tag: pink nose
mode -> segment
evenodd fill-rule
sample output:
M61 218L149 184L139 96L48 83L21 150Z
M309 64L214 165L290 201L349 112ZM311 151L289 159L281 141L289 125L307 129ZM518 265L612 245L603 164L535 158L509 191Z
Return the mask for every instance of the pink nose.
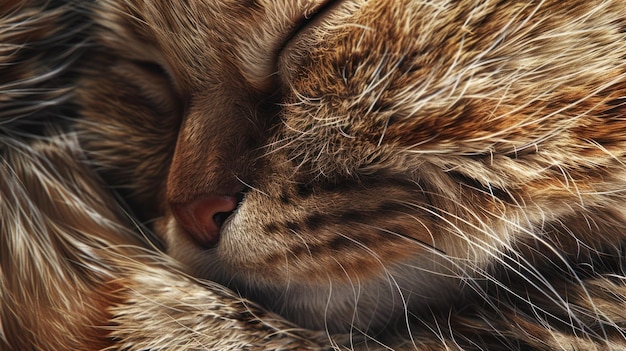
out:
M223 222L236 208L238 204L238 200L236 197L227 195L210 195L183 205L172 205L173 213L178 222L190 235L198 244L205 248L209 248L213 246L218 242L220 234L220 229Z

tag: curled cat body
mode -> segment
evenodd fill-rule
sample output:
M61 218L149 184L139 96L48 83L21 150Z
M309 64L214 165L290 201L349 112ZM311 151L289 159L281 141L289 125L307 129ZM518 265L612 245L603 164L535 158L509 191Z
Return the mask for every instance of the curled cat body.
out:
M203 318L168 325L163 337L131 316L142 311L155 295L156 317L182 318L174 295L159 286L182 284L199 295L211 296L219 283L219 294L203 306L219 319L221 305L253 306L261 321L267 318L280 338L258 348L280 349L276 342L305 348L429 350L589 350L626 349L626 292L624 244L626 237L626 1L544 1L288 0L155 2L109 0L67 5L86 17L89 30L75 65L54 72L68 79L72 117L59 123L76 162L102 185L98 192L117 194L104 205L118 212L123 230L111 240L123 249L105 260L103 286L91 306L100 312L91 322L106 325L111 349L185 349L168 343L167 334L193 340L198 333L210 340L212 335ZM157 268L163 270L163 282L141 281ZM143 304L133 304L128 296L140 284ZM244 322L238 340L260 333ZM140 236L140 229L156 236L150 240ZM3 264L2 277L12 274ZM3 285L2 297L11 291ZM230 338L216 332L214 338Z

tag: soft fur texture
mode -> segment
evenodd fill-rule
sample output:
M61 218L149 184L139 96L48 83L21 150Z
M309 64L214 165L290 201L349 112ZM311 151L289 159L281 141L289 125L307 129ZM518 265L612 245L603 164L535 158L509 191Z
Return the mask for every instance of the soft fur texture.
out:
M0 290L2 349L170 350L279 349L518 350L618 350L626 348L625 224L626 220L626 0L547 1L288 0L155 2L135 0L105 0L89 2L7 2L0 8L0 122L2 162L0 169ZM197 203L217 195L240 202L220 226L219 241L199 244L184 217Z

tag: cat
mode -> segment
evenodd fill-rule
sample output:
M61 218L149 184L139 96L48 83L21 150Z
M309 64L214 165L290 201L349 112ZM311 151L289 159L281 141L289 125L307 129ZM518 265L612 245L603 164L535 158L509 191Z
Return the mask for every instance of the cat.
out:
M557 1L284 0L165 2L103 0L86 3L14 7L32 18L42 16L40 29L19 38L36 44L35 33L56 44L12 61L34 76L32 80L10 77L0 90L10 97L3 149L4 198L23 188L14 203L2 204L3 218L20 218L13 227L3 226L2 259L2 334L6 344L56 349L228 349L256 339L256 349L306 348L428 350L589 350L626 349L624 249L626 170L626 1ZM47 274L20 276L14 264L26 259L19 251L41 241L42 228L51 228L69 243L42 246L77 266L45 261L40 248L26 257ZM28 173L18 173L26 163L51 168L49 185L74 200L60 202L75 213L69 217L53 211L46 201L58 201L48 185L31 195ZM66 280L70 282L50 297L50 308L78 319L37 319L39 314L17 307ZM71 346L50 346L59 336L16 338L22 331L45 330L84 337ZM234 336L207 322L221 319L243 321ZM4 19L8 39L27 23L16 14L14 22ZM8 300L25 281L31 287L23 300ZM199 302L190 313L177 302L182 295ZM58 306L71 297L84 302L80 310ZM41 142L56 150L54 155L38 152ZM12 97L15 81L20 89L32 95ZM53 21L70 13L77 23ZM33 207L32 225L22 224ZM9 237L35 239L14 244ZM31 68L48 67L48 76ZM182 285L176 293L167 288Z
M182 267L159 249L147 230L138 224L94 170L95 165L86 158L73 125L79 115L76 100L78 85L93 25L84 4L73 2L24 2L0 3L0 40L2 49L0 73L0 350L227 350L252 349L319 350L328 342L325 334L304 330L211 282L197 280L182 272Z

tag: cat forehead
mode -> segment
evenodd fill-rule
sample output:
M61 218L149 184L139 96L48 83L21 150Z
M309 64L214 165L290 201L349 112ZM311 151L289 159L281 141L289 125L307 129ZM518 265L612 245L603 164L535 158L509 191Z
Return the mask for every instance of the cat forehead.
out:
M345 135L362 138L376 144L397 143L409 147L449 152L487 153L505 144L508 151L526 147L573 121L571 117L592 111L606 96L593 97L588 89L589 82L605 79L608 87L622 76L621 37L597 24L610 25L619 19L618 11L599 12L593 4L570 7L554 2L514 7L487 1L484 5L458 6L442 1L436 6L432 3L373 1L364 5L350 17L348 22L318 28L318 41L308 42L310 47L291 56L293 70L284 69L289 77L289 104L298 106L284 115L289 127L300 133L309 132L320 136ZM584 16L586 21L563 21L573 16ZM532 11L550 12L550 21Z

